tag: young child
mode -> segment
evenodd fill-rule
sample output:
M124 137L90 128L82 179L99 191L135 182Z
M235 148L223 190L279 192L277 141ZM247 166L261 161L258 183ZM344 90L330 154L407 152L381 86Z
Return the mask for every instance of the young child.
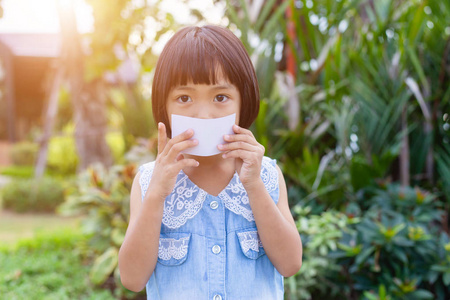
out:
M263 155L265 151L248 129L257 116L259 108L259 90L254 68L246 51L239 39L227 29L215 26L181 28L167 43L157 63L152 89L153 113L158 125L158 153L157 160L141 165L132 185L130 204L130 221L124 242L119 253L119 265L122 284L128 289L137 292L146 286L148 299L284 299L283 278L297 273L302 263L302 243L288 206L286 186L283 176L275 161ZM233 127L234 134L223 136L224 143L217 146L220 154L209 156L194 156L181 153L197 145L193 130L188 128L181 134L171 139L171 115L178 115L202 119L222 118L236 113L236 123Z

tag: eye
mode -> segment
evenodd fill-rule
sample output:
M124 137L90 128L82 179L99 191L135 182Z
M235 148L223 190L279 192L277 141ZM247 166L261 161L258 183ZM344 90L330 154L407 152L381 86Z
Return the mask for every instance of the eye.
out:
M214 100L214 102L224 102L228 100L229 98L227 96L223 95L217 95Z
M179 97L178 96L177 101L184 103L191 102L192 102L192 100L189 96L185 95L183 95Z

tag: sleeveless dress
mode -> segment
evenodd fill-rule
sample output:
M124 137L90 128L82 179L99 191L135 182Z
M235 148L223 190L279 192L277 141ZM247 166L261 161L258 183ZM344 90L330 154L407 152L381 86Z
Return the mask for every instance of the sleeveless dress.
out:
M159 243L159 249L156 267L146 286L147 299L193 299L230 300L241 299L250 300L283 299L284 289L282 276L273 265L265 253L264 248L260 240L250 205L248 196L236 172L227 186L217 197L209 194L194 184L183 171L179 172L173 192L165 199ZM261 177L267 190L274 202L278 203L279 193L278 174L275 161L265 156L262 161ZM154 162L150 162L140 166L140 185L143 201L153 172Z

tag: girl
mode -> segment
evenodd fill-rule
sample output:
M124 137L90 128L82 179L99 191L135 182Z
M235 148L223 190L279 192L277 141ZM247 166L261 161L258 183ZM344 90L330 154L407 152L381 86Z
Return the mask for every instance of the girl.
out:
M138 292L146 286L148 299L283 299L283 276L291 276L299 271L302 261L302 243L288 206L286 186L282 174L275 161L264 156L264 147L258 143L248 128L256 118L259 108L259 90L254 68L240 40L227 29L217 26L186 27L176 33L165 46L156 66L152 90L152 104L154 117L158 124L158 154L155 161L141 165L132 185L130 203L130 221L124 242L119 253L119 266L122 283L126 288ZM194 156L181 153L199 143L193 138L194 132L190 129L171 139L171 114L204 119L212 119L236 114L236 124L232 126L235 134L223 136L225 143L217 146L221 153L213 156Z

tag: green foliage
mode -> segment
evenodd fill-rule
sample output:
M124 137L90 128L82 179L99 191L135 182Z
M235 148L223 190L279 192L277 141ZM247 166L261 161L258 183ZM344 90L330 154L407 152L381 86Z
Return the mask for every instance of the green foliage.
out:
M89 267L84 260L77 247L85 238L79 231L61 230L50 234L43 232L38 233L34 238L20 240L13 249L0 249L0 293L3 299L115 299L108 290L94 288L87 279Z
M336 251L338 247L338 243L344 233L350 232L350 225L359 222L358 218L352 218L340 212L332 210L323 212L319 215L311 215L311 208L298 206L294 208L298 217L296 223L302 239L303 247L303 262L301 271L294 276L286 279L285 290L285 299L291 300L300 299L313 299L311 294L323 293L325 299L327 289L323 282L329 282L327 275L331 272L339 272L339 267L334 261L330 260L328 256L331 251Z
M316 199L328 207L342 207L347 199L355 199L354 192L383 178L400 176L398 160L402 146L408 147L409 154L411 182L428 188L436 182L440 190L449 191L448 173L449 167L448 117L450 93L448 67L449 32L447 23L449 7L440 1L378 1L373 6L363 1L346 0L338 1L284 1L282 5L289 4L289 12L281 19L276 11L283 6L268 0L262 10L269 13L260 13L255 19L249 17L256 5L243 1L236 2L227 1L229 9L227 13L232 23L239 29L243 43L251 53L265 52L256 61L257 74L263 90L262 109L253 129L258 140L264 144L269 154L283 163L288 184L307 200ZM279 35L280 41L263 35L257 24L271 23L276 19L280 25L273 27L272 37ZM286 71L289 58L295 60L294 68L289 74L277 72L277 68ZM277 65L274 52L283 43L283 57ZM277 66L268 69L259 64ZM403 139L409 137L409 145ZM433 165L437 170L437 174L433 173Z
M123 241L128 224L129 212L129 195L134 177L135 173L135 165L127 165L123 166L117 165L112 167L108 170L99 165L94 165L78 176L77 189L75 193L67 197L67 201L60 207L60 213L67 215L82 214L86 216L82 221L82 230L89 238L87 246L89 253L94 259L89 275L91 282L98 285L105 283L113 275L115 280L116 293L123 293L125 291L120 282L117 263L118 257L118 251Z
M32 142L26 141L14 143L11 149L10 154L11 160L14 165L23 166L30 166L34 165L39 149L38 144Z
M31 178L34 174L34 167L32 166L19 166L11 165L13 166L2 167L0 171L0 174L13 177L26 178Z
M78 163L78 155L77 155L75 142L73 137L69 136L55 136L50 139L48 146L47 165L49 171L57 174L66 175L75 174ZM66 132L72 130L66 129Z
M106 136L106 141L112 153L114 160L115 163L118 164L123 163L123 159L125 150L125 143L123 137L123 135L118 132L109 132Z
M279 6L274 0L269 0L260 7L257 2L251 2L243 0L234 1L226 0L227 15L230 19L231 23L238 27L240 38L249 55L256 58L255 66L260 88L261 98L265 99L269 97L274 86L273 75L277 69L277 63L275 57L276 54L275 45L282 42L283 35L279 35L283 31L282 20L286 9L291 1L282 1ZM256 48L250 41L255 38L259 38L259 42Z
M417 188L406 188L391 183L385 187L367 191L360 196L359 203L360 210L359 217L361 221L344 234L338 245L339 249L328 256L341 266L341 272L329 280L342 287L347 286L350 281L352 285L350 290L346 292L347 297L367 291L379 290L379 295L386 294L392 299L447 299L450 295L450 290L445 282L448 277L448 267L441 267L429 268L433 265L445 266L445 247L448 236L439 226L443 212L434 195ZM365 293L365 297L370 299L374 294Z
M367 188L358 196L358 202L347 206L346 213L331 210L313 215L311 207L295 206L294 211L297 216L297 226L303 241L303 263L301 271L293 277L286 279L286 299L409 299L448 299L450 292L449 284L450 276L450 238L440 226L441 219L444 212L437 201L435 195L417 188L404 188L392 183L374 188Z
M155 125L153 121L151 101L142 97L136 89L131 90L127 95L125 92L127 90L119 90L115 89L111 91L111 99L115 107L120 114L122 121L121 132L122 130L123 139L125 143L123 151L129 150L136 142L136 138L148 138L155 134Z
M15 179L2 188L3 207L18 212L54 212L57 206L64 202L65 197L64 188L61 183L61 182L55 179L47 177L45 177L38 179Z

